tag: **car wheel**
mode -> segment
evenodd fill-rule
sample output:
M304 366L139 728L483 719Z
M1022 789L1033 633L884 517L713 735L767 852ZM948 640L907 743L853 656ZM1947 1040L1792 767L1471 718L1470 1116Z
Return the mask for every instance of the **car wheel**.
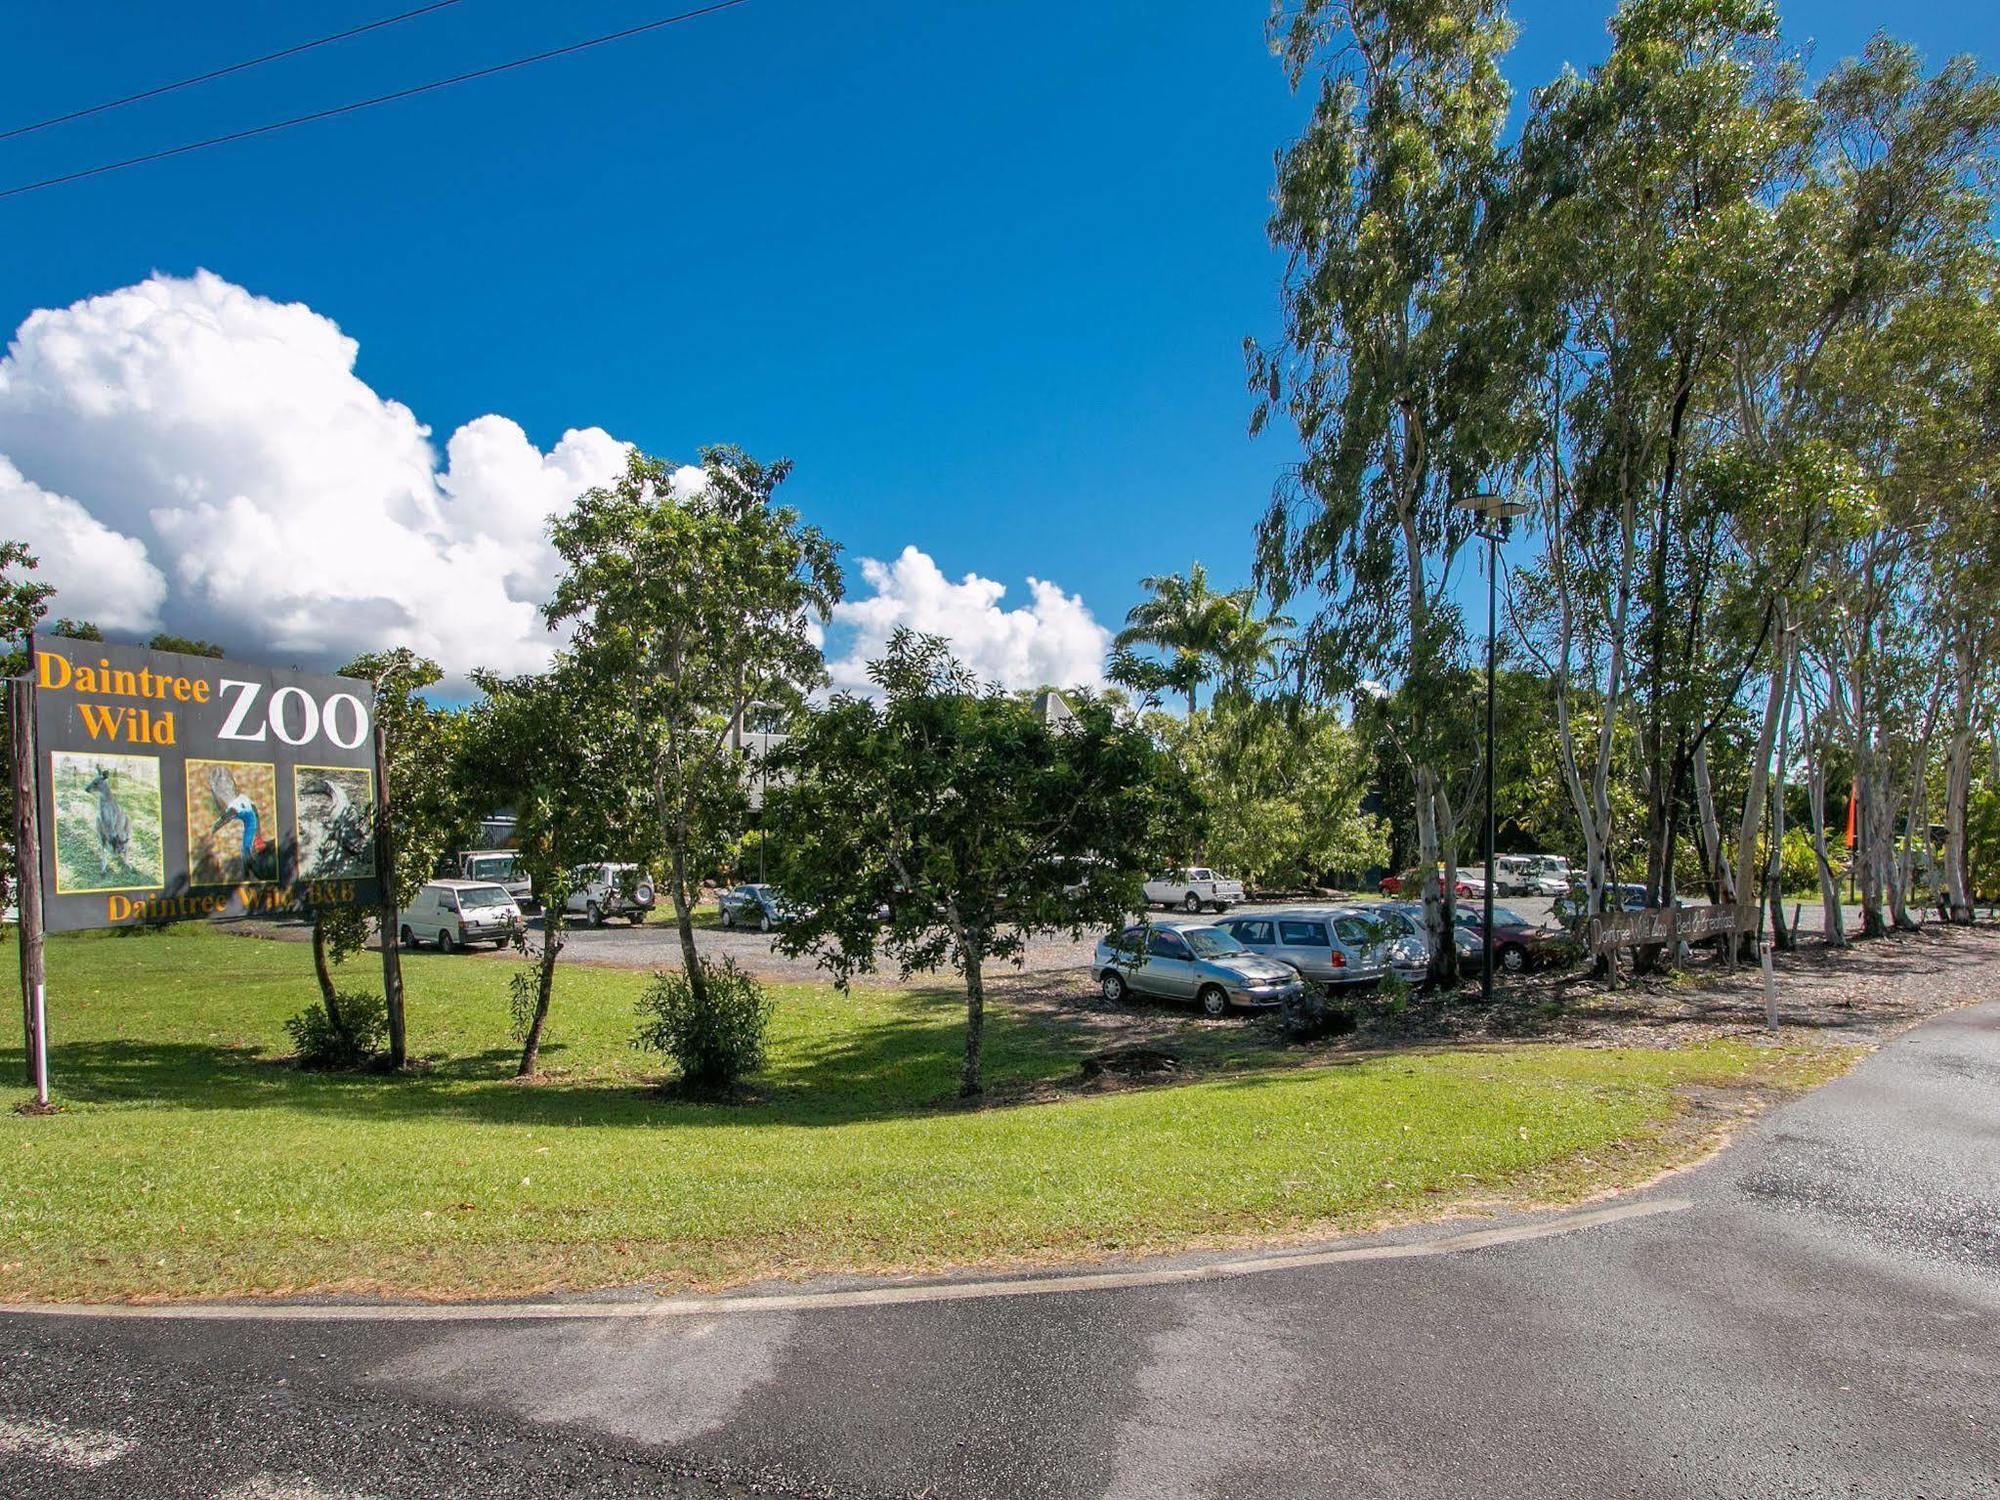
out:
M772 921L769 913L764 913L760 916L759 927L760 932L767 934L772 930Z
M449 930L441 929L438 936L437 946L440 953L448 954L454 951L455 945L454 940Z
M1101 991L1105 1000L1109 1003L1116 1005L1125 1003L1129 995L1129 989L1122 975L1114 970L1106 970L1102 976L1100 983Z
M721 914L721 924L724 930L732 930L735 925L733 910L727 906L723 906Z
M1191 891L1186 894L1182 903L1183 909L1190 914L1198 914L1202 911L1203 903L1198 893Z
M399 939L401 946L414 949L418 946L414 933L409 926L405 925L400 928Z
M1229 1009L1229 1001L1227 993L1221 986L1210 984L1202 987L1197 997L1205 1014L1213 1018L1219 1018L1227 1014Z
M640 926L644 921L647 913L641 909L628 914L628 920L631 926L636 927Z
M593 928L601 928L604 922L604 916L601 908L595 901L587 902L586 911L587 924Z
M1499 966L1505 973L1516 974L1524 972L1528 966L1528 956L1525 949L1519 944L1502 945L1498 953Z

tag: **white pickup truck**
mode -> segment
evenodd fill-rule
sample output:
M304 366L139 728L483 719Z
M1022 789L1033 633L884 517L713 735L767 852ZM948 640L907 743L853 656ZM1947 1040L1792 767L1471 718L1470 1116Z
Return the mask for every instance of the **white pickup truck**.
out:
M1220 876L1205 866L1161 872L1144 882L1143 891L1147 904L1177 907L1189 913L1198 913L1209 906L1219 913L1246 899L1242 881Z

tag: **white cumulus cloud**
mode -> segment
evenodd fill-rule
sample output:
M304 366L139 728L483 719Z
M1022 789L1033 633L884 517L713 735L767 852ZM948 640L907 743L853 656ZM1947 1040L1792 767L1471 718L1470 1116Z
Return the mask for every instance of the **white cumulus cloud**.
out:
M1007 586L970 572L957 581L948 579L929 555L909 545L892 564L865 558L859 564L868 595L848 599L835 608L835 623L853 630L845 653L828 663L836 688L870 692L866 663L882 656L891 635L899 626L949 639L958 655L980 679L1014 690L1046 685L1100 687L1112 633L1096 621L1082 599L1045 580L1028 578L1029 601L1024 607L1002 608Z
M475 665L516 672L541 666L553 643L538 618L557 566L544 534L546 518L621 469L628 446L598 428L571 431L544 454L513 421L489 414L452 434L441 469L427 426L355 375L357 344L330 319L302 304L280 304L204 271L187 278L163 276L25 319L0 365L0 533L28 541L59 588L55 611L123 631L165 626L265 658L331 666L357 651L404 643L438 659L458 682Z
M95 622L104 628L125 631L149 630L159 624L159 612L167 592L166 580L151 562L143 543L105 527L74 499L48 491L24 478L7 457L0 458L0 532L12 540L33 539L33 552L39 564L33 580L56 586L56 614Z
M455 691L475 666L513 673L538 669L556 644L539 618L558 571L546 521L621 471L630 446L597 427L569 431L546 453L509 417L486 414L461 426L439 447L409 407L378 392L356 373L357 342L307 305L278 303L205 271L187 277L163 276L26 318L0 360L0 536L27 542L58 591L52 612L128 634L162 629L215 640L252 659L330 669L359 651L405 644L442 662ZM839 687L867 690L866 668L899 625L946 637L980 678L1010 687L1100 685L1110 637L1078 596L1031 577L1025 604L1008 609L1005 585L972 573L951 581L924 552L909 546L892 562L862 561L861 591L837 610L831 670ZM704 482L698 467L675 471L677 493Z

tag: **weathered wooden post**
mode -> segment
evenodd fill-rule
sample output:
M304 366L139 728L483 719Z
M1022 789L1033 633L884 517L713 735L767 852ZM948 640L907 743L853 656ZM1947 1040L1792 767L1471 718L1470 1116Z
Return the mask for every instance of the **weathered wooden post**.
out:
M49 1100L46 1032L44 922L41 906L41 858L39 828L39 799L34 730L35 690L31 674L8 683L15 812L15 839L20 970L24 1015L25 1070L27 1081L35 1088L38 1106L47 1107ZM30 637L30 673L33 668L33 643Z
M376 861L379 890L377 924L382 957L384 996L389 1036L389 1064L394 1070L406 1066L407 1050L403 987L400 966L400 927L397 893L394 821L391 806L386 738L377 712L373 741L377 793Z

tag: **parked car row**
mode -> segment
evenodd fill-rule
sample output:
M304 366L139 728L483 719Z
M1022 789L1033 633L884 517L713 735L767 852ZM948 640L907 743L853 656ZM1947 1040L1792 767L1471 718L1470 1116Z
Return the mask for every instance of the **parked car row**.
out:
M1493 886L1495 896L1560 896L1571 889L1573 878L1566 857L1547 854L1507 854L1496 856ZM1408 897L1421 895L1422 868L1385 876L1378 884L1384 896ZM1453 892L1460 899L1482 899L1487 885L1482 869L1461 868L1453 874Z

